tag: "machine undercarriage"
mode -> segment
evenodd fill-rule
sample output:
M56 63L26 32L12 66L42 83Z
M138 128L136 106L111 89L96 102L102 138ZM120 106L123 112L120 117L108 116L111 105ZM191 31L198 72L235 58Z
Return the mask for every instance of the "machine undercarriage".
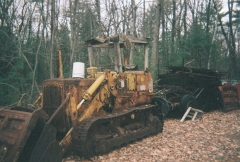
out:
M93 156L107 153L115 149L127 144L158 133L162 132L163 126L163 117L160 108L154 105L143 105L145 106L134 107L130 109L125 109L119 112L114 112L111 114L103 117L99 117L89 118L83 121L74 129L72 133L73 147L74 152L82 156L89 158Z

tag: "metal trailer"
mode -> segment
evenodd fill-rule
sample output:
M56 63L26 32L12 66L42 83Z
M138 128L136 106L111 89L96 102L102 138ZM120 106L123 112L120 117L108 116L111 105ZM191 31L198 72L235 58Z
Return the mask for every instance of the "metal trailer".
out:
M158 81L157 86L159 97L163 98L169 102L169 110L180 110L182 115L188 108L188 107L192 107L197 108L203 111L208 111L214 108L223 108L222 97L221 92L218 86L222 86L221 77L225 74L223 73L208 69L203 69L195 68L180 66L172 66L168 67L169 71L168 73L158 75Z

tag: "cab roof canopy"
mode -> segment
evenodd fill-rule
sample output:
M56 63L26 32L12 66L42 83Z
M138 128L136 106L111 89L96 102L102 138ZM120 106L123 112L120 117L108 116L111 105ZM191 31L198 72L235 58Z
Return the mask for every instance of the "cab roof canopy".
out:
M100 48L114 48L114 43L119 43L120 48L130 48L136 45L148 45L150 40L150 38L139 37L129 36L126 35L121 33L116 35L102 38L93 38L85 41L85 45L89 46L87 47Z
M144 69L147 69L148 67L148 45L150 41L150 38L136 37L132 36L128 36L124 34L121 33L116 35L102 38L93 38L85 41L85 44L88 48L88 53L90 66L92 66L94 65L93 58L93 48L114 48L115 65L114 66L115 71L120 72L122 72L122 62L120 54L120 48L124 48L131 49L130 52L130 54L126 55L124 55L124 66L131 65L133 65L133 61L132 57L133 53L133 50L135 46L143 46L144 48Z

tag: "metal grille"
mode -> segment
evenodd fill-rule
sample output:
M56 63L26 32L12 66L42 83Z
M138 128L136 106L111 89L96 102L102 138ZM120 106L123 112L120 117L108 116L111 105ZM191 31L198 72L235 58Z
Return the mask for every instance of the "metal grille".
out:
M44 85L43 96L43 103L44 107L58 107L61 103L62 99L61 92L62 86L58 85L46 85L45 87Z

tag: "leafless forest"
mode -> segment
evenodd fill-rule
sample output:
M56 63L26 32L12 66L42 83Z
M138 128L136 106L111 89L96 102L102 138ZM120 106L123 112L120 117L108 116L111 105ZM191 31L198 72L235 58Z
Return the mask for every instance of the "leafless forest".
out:
M20 105L24 103L31 103L40 91L41 84L43 80L55 77L55 52L60 48L63 54L64 76L71 77L72 63L76 61L85 62L87 68L89 66L87 54L87 49L83 42L90 38L114 35L118 33L122 33L139 37L149 37L151 40L149 48L149 65L154 77L159 73L165 73L165 66L178 65L182 65L184 58L184 63L191 67L206 68L227 72L227 79L239 79L239 1L233 0L159 0L150 1L146 0L54 0L2 0L0 4L0 83L1 90L0 93L1 98L0 105L4 106L15 105ZM97 49L94 53L94 65L99 67L111 69L115 65L113 56L109 50L101 51ZM132 48L133 62L140 65L143 62L142 57L142 49Z
M131 60L130 64L137 64L141 69L144 62L144 52L148 51L148 66L152 76L147 84L153 93L153 86L152 77L155 84L159 74L166 74L169 66L185 66L193 68L211 69L222 74L226 74L222 79L226 81L240 81L240 0L0 0L0 111L13 106L25 106L29 103L33 103L42 90L41 86L44 80L57 78L57 63L56 52L61 48L64 78L69 78L72 74L72 66L74 62L84 62L86 67L90 66L88 54L88 48L84 42L92 38L104 38L122 33L129 36L149 38L145 50L132 44L130 49L122 49L118 51L119 56L115 56L114 51L110 49L92 49L93 58L91 65L99 68L100 72L106 69L113 70L117 64L116 57L122 59L126 52ZM202 117L193 121L189 120L182 123L176 118L165 118L163 132L117 149L105 155L97 156L87 160L72 154L64 158L62 162L83 161L143 161L235 161L240 161L240 110L225 112L218 110L204 113ZM70 96L70 91L63 102L70 100L77 112L75 98ZM60 103L66 94L53 94L57 91L50 89L53 98L57 95ZM8 120L8 116L3 116L1 124L5 127ZM68 126L76 125L78 120L74 119ZM2 150L7 151L7 147L0 146ZM73 88L66 84L71 92ZM110 86L112 90L118 85ZM49 97L50 106L52 106L51 98ZM76 118L76 112L71 112ZM150 115L151 123L154 118ZM80 103L85 102L85 97ZM81 91L74 93L78 95ZM112 106L110 100L108 104Z

